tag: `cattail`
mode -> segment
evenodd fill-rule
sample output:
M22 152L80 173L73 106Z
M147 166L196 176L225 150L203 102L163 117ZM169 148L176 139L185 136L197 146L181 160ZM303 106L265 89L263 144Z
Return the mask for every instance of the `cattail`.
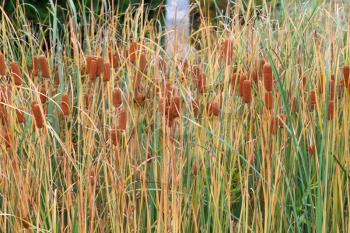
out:
M90 92L86 92L84 96L85 107L88 109L90 104L93 100L93 96Z
M313 89L310 93L310 107L313 109L315 107L316 103L316 93Z
M40 106L35 100L32 104L32 110L34 117L37 129L38 128L42 128L44 124L44 119L43 114L41 110Z
M104 81L109 81L111 76L110 64L109 63L105 63L104 65L103 80Z
M9 133L8 130L3 130L2 135L3 140L6 146L6 148L10 148L11 146L11 138Z
M270 120L270 132L273 134L275 134L276 129L275 124L276 126L276 119L273 117L271 117Z
M329 95L331 100L334 100L335 94L335 82L334 80L330 80L329 83Z
M39 62L38 60L38 56L33 56L32 59L32 74L33 76L37 76L38 74L38 66Z
M269 110L273 109L274 104L274 100L272 92L265 92L265 106L267 110Z
M126 59L127 57L131 63L136 63L137 58L137 54L140 49L141 51L141 45L136 42L132 42L129 46L128 50L126 50L125 55Z
M221 45L222 53L222 55L226 64L230 63L232 59L233 49L233 42L231 40L227 39L228 40L224 40Z
M95 58L93 57L88 57L87 60L87 70L89 75L89 79L92 81L94 81L97 77L97 62Z
M277 121L279 128L283 128L285 123L286 123L286 116L284 114L280 114L278 119L277 120Z
M21 74L20 67L16 62L11 62L10 66L11 68L12 75L15 85L17 85L17 86L22 84Z
M38 60L40 68L41 74L42 77L46 78L50 78L50 72L48 63L46 58L45 55L40 55L42 56L39 56Z
M115 88L114 90L113 88L112 95L112 102L114 107L118 108L122 103L122 93L120 89L119 88Z
M344 86L344 80L342 79L341 81L340 79L337 90L338 97L340 97L342 93Z
M104 70L104 62L102 57L97 57L96 61L97 63L96 75L99 76L101 76L103 74Z
M332 120L334 117L334 101L329 101L328 110L328 120Z
M243 101L248 104L251 103L252 99L252 98L251 81L249 80L244 80L243 83Z
M39 92L39 95L41 103L43 104L47 102L47 94L45 85L42 85Z
M265 63L263 67L264 81L264 86L267 91L272 91L273 83L272 73L272 69L270 65L267 63Z
M61 98L61 107L63 115L63 116L67 116L68 115L70 111L69 106L69 95L67 94L63 94Z
M110 135L111 141L114 146L117 146L118 145L119 137L119 132L117 132L113 127L110 131Z
M237 75L235 69L232 73L231 78L231 86L232 92L233 94L236 86Z
M56 88L56 90L59 86L60 81L59 78L58 66L56 63L55 68L54 83L54 88Z
M202 94L203 93L205 92L206 78L206 74L202 72L202 71L199 66L198 68L197 66L193 68L194 78L195 81L197 86L198 92Z
M109 59L110 63L114 69L118 68L119 64L119 57L117 53L113 53L111 49L109 52Z
M126 130L127 126L127 111L126 109L122 109L119 114L118 123L118 130Z
M140 90L136 90L135 99L136 103L141 104L144 102L146 97L145 96L144 92Z
M307 79L306 81L306 76L303 76L302 79L302 85L304 89L306 87Z
M19 123L24 123L25 119L23 110L21 109L16 109L16 113L17 119Z
M172 97L169 109L169 114L174 118L176 118L180 116L180 106L181 100L179 96L176 96Z
M251 74L252 79L254 83L258 83L258 73L257 69L254 69Z
M220 114L220 105L219 101L215 99L212 103L211 102L207 108L207 111L209 116L219 116Z
M243 85L244 87L244 82L247 78L247 77L246 75L242 75L239 80L238 89L238 93L239 97L243 97L243 91L244 93L243 87L244 89Z
M145 73L147 66L147 57L145 53L143 53L140 55L139 68L140 72Z
M159 112L162 112L160 113L165 114L167 111L167 102L165 97L160 97L158 104L158 108Z
M349 87L349 80L350 70L350 66L348 65L344 65L343 68L343 76L345 87Z
M308 145L308 152L310 155L314 155L316 152L316 147L313 143L312 145Z
M4 76L6 73L6 68L7 70L5 58L4 54L0 52L0 76Z

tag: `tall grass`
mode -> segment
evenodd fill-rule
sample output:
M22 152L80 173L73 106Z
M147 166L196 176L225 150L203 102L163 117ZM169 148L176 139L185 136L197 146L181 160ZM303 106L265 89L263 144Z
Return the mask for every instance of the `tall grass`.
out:
M131 7L123 14L113 11L108 1L102 1L98 12L84 1L78 5L68 0L66 22L60 22L57 17L57 6L51 0L49 25L37 28L26 20L24 9L20 4L10 19L1 8L0 41L0 131L0 232L97 232L350 232L349 199L349 103L348 67L349 63L349 26L348 5L332 2L319 5L287 1L276 10L264 1L258 17L253 0L247 5L234 4L212 24L201 16L199 31L192 31L191 37L199 49L191 49L186 61L167 54L162 43L168 33L161 25L159 18L148 20L145 6Z

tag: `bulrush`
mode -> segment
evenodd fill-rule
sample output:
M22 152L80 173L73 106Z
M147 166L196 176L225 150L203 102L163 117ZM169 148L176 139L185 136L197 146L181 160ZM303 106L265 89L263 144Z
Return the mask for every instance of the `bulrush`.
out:
M349 80L350 70L350 66L348 65L344 65L343 68L343 76L345 87L348 88L349 86Z
M24 123L25 119L24 115L24 111L23 110L19 108L20 109L16 109L17 122L18 121L20 123Z
M54 88L56 88L56 90L59 86L60 81L59 78L58 66L56 63L55 67L54 82Z
M22 84L21 74L20 67L16 62L11 62L10 67L11 67L11 71L12 75L15 85L17 85L17 86Z
M118 145L119 137L119 132L117 131L113 128L110 130L110 136L112 144L112 145L116 146Z
M272 92L271 91L269 92L265 92L265 106L267 110L272 110L274 105L274 100Z
M210 103L207 107L207 112L209 116L219 116L220 114L220 108L221 108L219 99L217 98L215 98L212 103Z
M174 119L180 116L181 102L181 100L179 96L173 96L171 99L169 109L169 115Z
M335 81L333 80L329 80L329 95L331 100L334 100L335 94Z
M250 104L252 100L252 92L251 81L249 80L244 80L243 83L243 101L248 104Z
M130 43L129 47L125 52L125 57L128 58L131 63L136 63L137 59L137 55L139 51L140 53L142 49L142 45L136 42L131 42L133 43Z
M42 85L39 91L39 95L41 103L43 104L47 102L47 93L45 85Z
M112 92L112 102L114 107L118 108L122 103L122 93L120 89L118 88L114 88Z
M344 86L344 80L342 80L344 79L340 80L338 85L337 92L338 97L340 97L342 93Z
M251 74L252 80L255 82L253 83L258 83L258 70L256 69L254 69Z
M69 104L69 95L67 94L63 94L61 98L61 107L63 116L67 116L68 115L70 111Z
M233 48L233 44L232 40L227 39L223 41L221 45L222 53L222 55L226 64L230 63L232 60Z
M38 66L39 62L38 60L38 56L33 56L32 59L32 74L33 76L37 76L38 74Z
M104 66L103 77L103 81L109 81L111 76L110 63L105 63Z
M310 155L314 155L316 152L316 146L313 144L309 145L308 146L308 152Z
M32 111L34 116L35 122L37 128L42 128L44 125L44 117L40 107L39 102L38 104L35 100L32 104Z
M124 130L122 131L126 130L127 126L127 111L126 109L122 109L119 114L118 123L118 130Z
M104 61L102 57L97 57L96 59L97 65L96 74L97 76L101 76L103 74L104 70Z
M334 117L334 101L329 101L328 108L328 120L332 120Z
M147 64L147 57L145 52L142 52L140 56L139 67L140 72L144 73L146 72Z
M7 70L5 58L4 54L0 52L0 76L4 76L6 74L6 70Z
M236 86L237 75L236 70L234 70L232 71L231 80L231 88L233 94Z
M87 65L87 70L89 77L90 80L93 81L97 78L97 62L95 58L90 56L86 58L88 59L87 60L86 67Z
M316 93L313 89L310 93L310 107L313 109L315 107L316 103Z
M192 100L191 105L192 111L194 116L197 117L199 113L199 105L197 101L196 100Z
M45 55L40 55L38 59L40 70L41 73L40 73L42 77L46 78L50 78L50 72L48 63L46 58Z
M113 52L111 49L108 54L109 59L110 63L115 70L119 65L119 57L117 53L113 53Z
M193 68L194 77L194 81L195 81L199 94L200 92L201 94L205 92L206 80L206 74L201 71L203 70L199 69L201 68L197 66Z
M267 91L272 91L273 84L272 71L271 66L267 63L266 62L263 66L264 86Z
M138 89L137 88L135 95L135 99L136 103L141 105L142 104L144 103L146 97L143 91Z
M270 127L270 132L271 134L275 134L276 130L276 126L275 126L277 122L276 118L271 116L270 120L270 124L269 127L270 125L269 129Z
M247 77L246 75L242 75L239 80L238 89L238 93L239 97L243 97L243 93L244 89L243 91L244 86L244 82L247 78Z

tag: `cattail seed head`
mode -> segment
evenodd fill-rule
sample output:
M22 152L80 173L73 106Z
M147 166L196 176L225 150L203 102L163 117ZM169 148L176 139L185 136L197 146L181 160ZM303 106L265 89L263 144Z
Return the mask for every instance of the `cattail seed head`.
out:
M329 101L328 110L328 120L332 120L334 117L334 101Z
M237 75L235 70L233 73L232 71L231 80L231 88L233 94L236 86Z
M268 91L272 91L273 84L272 71L271 66L269 64L265 63L263 67L264 82L264 86L267 92Z
M267 110L272 110L274 105L274 100L272 92L265 92L265 106Z
M313 89L310 93L310 107L313 109L315 107L316 103L316 93Z
M140 72L145 73L147 66L147 57L145 52L144 52L140 54L139 68Z
M25 119L24 112L23 110L19 108L20 109L16 109L16 113L17 119L19 123L24 123Z
M90 81L94 81L97 77L97 60L93 57L88 57L87 60L87 69Z
M4 76L6 73L7 68L6 63L5 57L3 53L0 52L0 76Z
M191 105L192 111L194 116L197 117L199 113L199 105L197 101L195 100L194 99L191 103Z
M70 107L69 102L69 95L67 94L63 94L61 98L61 107L63 115L63 116L67 116L69 114L70 110L69 105Z
M122 103L122 93L120 89L119 88L115 88L114 90L113 88L112 95L112 102L114 107L118 108Z
M46 58L45 55L40 55L42 56L39 56L38 60L40 68L41 74L42 77L46 78L50 78L50 71L48 63Z
M42 85L40 89L39 94L40 100L42 104L46 103L48 98L47 97L47 93L45 85Z
M140 105L144 103L146 97L143 91L142 90L138 90L137 88L135 95L135 100L137 104L141 104Z
M314 155L316 152L316 146L313 144L309 145L308 146L308 152L310 155Z
M238 95L239 97L243 97L243 93L244 89L243 91L244 82L247 78L247 77L246 75L242 75L239 80L238 89Z
M101 76L103 74L104 70L104 62L102 57L97 57L96 59L97 65L96 74L97 76Z
M249 80L244 80L243 83L243 101L248 104L251 103L252 99L252 92L251 81Z
M16 62L11 62L10 67L11 67L11 71L12 75L15 85L17 85L17 86L22 84L21 74L20 67Z
M207 106L207 111L209 116L219 116L220 114L220 105L219 101L215 99L214 101Z
M170 106L169 109L169 113L174 119L180 116L180 111L181 105L180 107L181 101L181 100L179 96L175 96L171 98Z
M273 117L271 117L270 120L270 125L269 129L270 127L270 132L271 134L275 134L276 130L276 124L277 122L275 118Z
M110 64L109 63L105 63L104 65L103 80L104 81L109 81L111 76Z
M113 128L110 130L110 135L111 141L114 146L117 146L119 141L119 132L117 131Z
M37 129L38 128L42 128L44 125L44 117L41 109L39 104L37 102L33 102L32 105L32 110L34 117Z
M118 123L118 130L122 130L125 131L127 127L127 111L126 109L122 109L119 114Z
M38 70L39 66L38 68L39 65L38 56L33 56L32 59L32 75L36 77L38 74Z
M344 65L343 68L343 75L344 83L346 87L349 87L349 80L350 70L350 66L348 65Z

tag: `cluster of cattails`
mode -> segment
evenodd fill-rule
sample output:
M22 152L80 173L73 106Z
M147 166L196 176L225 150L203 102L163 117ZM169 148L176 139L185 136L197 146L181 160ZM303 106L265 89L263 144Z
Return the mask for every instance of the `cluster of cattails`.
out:
M88 56L86 59L86 68L88 75L90 81L93 81L97 79L97 77L101 77L102 76L103 81L109 81L111 77L111 67L109 61L105 62L103 58L99 56Z
M194 68L193 66L194 81L197 88L198 92L202 94L203 93L205 92L206 80L206 75L199 66L195 66Z
M132 42L129 46L127 50L125 52L125 57L133 64L138 64L139 71L143 73L145 73L147 66L147 57L145 49L142 43Z
M263 66L263 80L265 91L265 96L264 100L265 102L265 106L267 110L272 110L274 105L274 99L272 91L273 87L273 79L272 70L270 64L266 63Z
M170 85L169 83L165 82L163 85L161 92L161 96L159 102L159 111L164 115L167 122L168 122L169 126L171 126L175 119L179 117L180 116L181 108L181 101L180 97Z

